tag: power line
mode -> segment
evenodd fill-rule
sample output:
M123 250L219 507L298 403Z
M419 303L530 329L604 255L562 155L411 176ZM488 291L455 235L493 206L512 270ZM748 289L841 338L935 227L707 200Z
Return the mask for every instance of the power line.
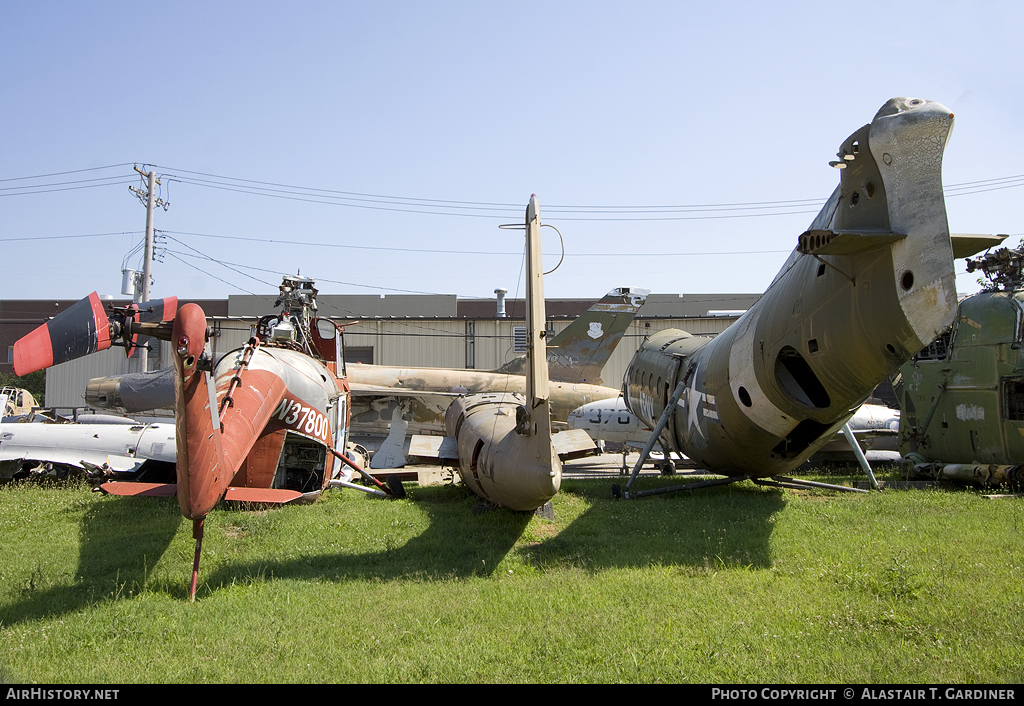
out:
M72 239L102 237L129 235L136 235L140 231L124 231L120 232L114 232L91 234L60 235L56 236L36 236L26 237L0 238L0 242L37 241L49 240Z
M273 239L209 234L205 233L173 231L160 231L164 233L170 233L215 239L233 240L266 244L375 251L420 253L425 254L449 255L521 256L523 252L480 251L464 250L443 250L431 248L405 248L355 245L280 239ZM788 253L792 249L780 250L774 250L704 252L652 253L645 252L583 253L566 253L565 258L588 257L649 257L655 255L659 257L687 257L699 255L775 254Z
M231 263L208 256L191 247L179 240L172 238L172 239L197 253L196 255L168 250L168 253L181 260L179 256L200 258L218 264L257 281L270 287L276 286L246 274L235 268L239 268L283 276L290 274L282 271L244 265L237 263ZM330 279L322 277L317 277L317 282L325 282L347 286L358 287L375 290L407 294L430 295L437 296L439 293L414 290L376 286Z
M56 176L60 176L91 171L96 171L134 165L130 162L111 165L59 172L39 175L16 177L0 179L0 183L4 182L45 178Z
M480 202L398 196L317 188L240 178L193 171L161 167L172 170L175 179L192 185L276 198L381 210L468 217L519 216L521 204L494 202ZM756 217L770 215L802 215L816 211L794 210L778 213L778 209L796 209L813 206L820 207L825 199L795 199L770 201L672 205L614 206L546 204L545 211L548 215L561 214L559 220L692 220L718 218ZM1024 186L1024 174L948 185L945 190L948 196L958 196L1005 188ZM738 211L764 211L759 213L728 213L721 215L651 217L647 218L621 218L621 214L685 214L733 212ZM595 214L595 218L572 218L567 214L589 214ZM186 175L196 175L209 178L201 179ZM487 213L470 213L466 211L482 211Z
M183 264L204 274L211 278L229 286L254 296L260 296L241 287L216 276L209 272L193 264L186 261L180 257L173 251L168 250L166 253ZM272 286L268 284L267 286Z
M500 211L504 215L511 208L517 213L521 208L521 204L459 201L390 196L286 185L225 177L216 177L222 180L218 182L184 176L173 172L170 176L183 183L267 196L288 197L307 197L315 201L319 199L329 199L347 203L352 201L379 204L470 210ZM660 206L563 206L556 204L545 204L545 212L600 212L611 211L615 213L661 213L789 208L824 203L824 199L805 199L801 200ZM249 186L249 184L265 184L268 186ZM240 186L233 182L244 182Z
M432 215L483 218L513 218L521 215L521 203L483 202L388 195L320 188L228 176L168 167L158 167L168 171L167 177L188 185L272 198L364 209ZM664 205L579 205L549 204L544 207L549 218L566 221L660 221L709 220L814 214L824 199L792 199L786 200ZM131 183L131 178L119 175L72 181L61 181L0 188L0 196L27 195ZM948 198L1024 186L1024 174L947 185L944 189ZM124 167L127 163L99 167L1 179L0 183L33 180Z
M769 216L815 214L822 201L816 201L814 210L795 210L779 212L774 209L799 208L802 202L785 201L758 205L709 204L702 206L632 207L612 206L607 207L545 206L545 213L561 221L657 221L704 220L728 218L745 218ZM203 181L172 174L171 178L181 183L220 190L286 200L382 211L461 217L514 219L521 217L519 205L497 206L447 203L429 204L417 203L415 199L376 200L326 194L301 191L285 191ZM719 215L699 215L624 217L619 214L644 214L675 213ZM578 217L559 213L575 214L589 212L602 214L594 217ZM764 211L756 213L722 213L727 211Z
M43 188L49 185L45 185L20 187L9 187L4 189L0 189L0 191L6 191L10 189L18 189L19 191L8 193L0 193L0 197L8 197L77 190L114 186L133 183L134 179L123 177L111 177L117 181L106 181L106 183L94 183L76 186L65 186L57 188ZM68 182L71 183L85 183L83 182ZM95 180L84 180L87 181L97 181Z

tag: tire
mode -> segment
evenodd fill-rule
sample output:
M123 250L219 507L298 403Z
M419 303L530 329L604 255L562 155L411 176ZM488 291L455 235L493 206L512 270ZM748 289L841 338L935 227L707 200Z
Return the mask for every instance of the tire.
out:
M406 497L406 493L398 474L389 474L386 479L386 483L388 487L392 492L392 497L395 499L402 499Z

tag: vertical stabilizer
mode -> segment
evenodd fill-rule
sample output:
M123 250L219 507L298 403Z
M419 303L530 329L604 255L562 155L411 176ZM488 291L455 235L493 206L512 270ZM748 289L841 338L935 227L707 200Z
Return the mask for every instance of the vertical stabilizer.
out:
M543 505L560 489L561 461L552 444L549 389L546 355L545 310L543 292L539 210L536 197L532 196L526 211L527 251L527 317L530 339L527 355L526 398L517 393L479 393L457 398L446 411L446 430L455 441L460 476L473 491L489 502L517 511L531 511Z
M545 435L550 436L550 401L546 349L546 318L543 282L543 268L540 229L539 205L536 196L532 195L526 210L527 292L527 326L530 338L527 354L527 387L528 411L532 421L546 428Z

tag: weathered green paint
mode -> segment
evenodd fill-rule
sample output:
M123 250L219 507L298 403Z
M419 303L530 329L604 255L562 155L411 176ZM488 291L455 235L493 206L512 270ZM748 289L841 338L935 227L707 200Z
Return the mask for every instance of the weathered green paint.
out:
M960 302L954 324L949 334L944 356L920 356L902 366L898 388L902 410L900 451L905 455L915 453L922 460L952 464L1024 464L1024 355L1024 291L980 293Z
M635 356L626 375L624 393L630 409L653 428L679 384L686 385L663 434L674 448L709 470L731 476L771 476L794 470L841 429L874 387L951 324L957 305L952 253L941 181L942 154L953 124L953 116L942 104L898 97L887 102L870 123L847 138L839 148L840 183L807 230L798 239L798 246L764 295L738 321L712 340L676 330L663 331L647 340Z

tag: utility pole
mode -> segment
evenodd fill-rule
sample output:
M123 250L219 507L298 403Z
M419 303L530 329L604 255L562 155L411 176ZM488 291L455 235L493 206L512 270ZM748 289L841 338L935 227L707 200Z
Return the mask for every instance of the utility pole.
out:
M153 257L154 241L153 214L155 206L160 206L166 210L169 204L155 196L155 186L161 185L160 181L156 179L154 171L145 172L136 165L133 169L147 180L147 188L145 192L129 185L129 189L147 206L145 241L143 268L141 282L136 283L133 301L138 302L148 302L151 298L150 293L151 273ZM139 372L148 372L148 347L141 344L138 348Z

